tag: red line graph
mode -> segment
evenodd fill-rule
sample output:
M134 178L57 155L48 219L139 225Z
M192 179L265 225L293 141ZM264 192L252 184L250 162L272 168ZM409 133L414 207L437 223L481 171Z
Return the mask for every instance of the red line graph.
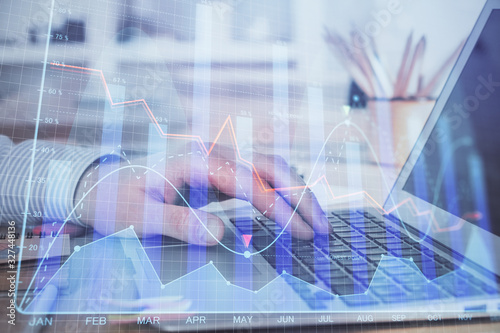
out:
M378 202L366 191L362 191L336 196L326 178L326 174L321 176L309 185L283 188L266 188L263 181L254 164L246 160L241 156L233 124L230 116L227 117L216 136L211 146L208 149L201 137L196 135L165 133L157 121L153 113L147 103L144 99L140 99L122 102L114 102L109 90L107 83L102 70L88 68L54 63L50 63L53 69L59 69L65 71L79 73L91 73L99 76L105 89L106 95L112 107L141 105L156 128L160 136L164 138L173 138L196 141L200 148L208 158L223 133L226 129L229 131L232 144L238 160L252 169L254 177L258 180L262 192L289 190L299 190L307 188L312 188L321 183L325 185L333 201L336 200L360 196L365 198L368 203L382 214L389 214L408 203L411 212L414 217L419 217L428 216L431 224L434 228L434 232L442 232L459 230L466 221L462 220L453 226L441 228L431 210L420 211L414 201L410 197L397 204L389 210L384 209L382 205Z

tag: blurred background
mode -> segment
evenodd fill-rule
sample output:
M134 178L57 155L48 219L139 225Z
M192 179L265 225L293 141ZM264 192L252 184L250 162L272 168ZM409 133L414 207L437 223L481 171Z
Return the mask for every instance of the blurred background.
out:
M48 0L0 0L0 132L18 141L33 138L38 107L41 115L38 138L93 145L102 131L105 105L108 98L102 78L105 79L114 103L140 99L144 99L164 132L198 135L206 142L213 141L229 115L236 129L240 148L280 154L292 163L313 160L314 150L338 123L350 117L372 134L374 147L384 131L392 132L382 126L370 127L381 114L353 110L359 97L352 89L353 75L342 59L334 54L325 41L327 31L335 32L347 40L353 39L352 50L361 52L370 45L389 80L395 80L409 35L413 34L414 43L424 35L426 40L425 53L418 71L424 83L432 77L470 32L485 1L451 0L377 0L373 1L291 0L232 0L108 1L94 0L84 1ZM450 65L423 107L397 113L396 127L401 130L394 135L413 135L408 139L395 139L393 146L397 164L403 163L450 70ZM151 120L141 104L123 109L123 148L142 152L147 149ZM344 133L338 137L333 134L330 152L335 155L345 137ZM61 71L57 64L87 68L79 71ZM362 104L358 107L369 110L371 105ZM44 61L52 64L44 71ZM41 86L45 90L40 99ZM405 142L401 148L397 142Z

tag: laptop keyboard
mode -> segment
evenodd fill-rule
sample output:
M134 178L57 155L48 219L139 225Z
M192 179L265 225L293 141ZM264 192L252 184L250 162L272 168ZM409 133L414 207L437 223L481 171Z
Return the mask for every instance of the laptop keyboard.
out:
M278 272L284 271L291 275L283 275L287 281L313 309L325 309L325 302L338 297L348 306L356 306L382 304L422 300L442 299L458 297L484 296L498 293L497 288L490 286L424 245L414 240L406 233L367 212L333 212L329 218L334 231L328 235L317 235L310 241L294 239L286 232L270 247L270 245L282 229L272 221L262 216L255 217L257 222L247 219L233 220L241 233L253 233L252 244ZM303 281L320 288L310 288Z

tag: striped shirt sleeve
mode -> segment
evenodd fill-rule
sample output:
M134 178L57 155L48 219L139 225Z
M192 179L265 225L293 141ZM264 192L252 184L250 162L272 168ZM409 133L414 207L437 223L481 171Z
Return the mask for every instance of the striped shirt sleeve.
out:
M74 223L81 224L73 212L74 208L74 196L79 181L87 168L102 157L102 153L93 149L71 145L67 145L45 141L38 141L33 154L34 141L30 140L14 145L10 139L0 135L0 226L10 220L22 222L25 211L27 216L27 226L32 226L44 222L60 222L68 220Z

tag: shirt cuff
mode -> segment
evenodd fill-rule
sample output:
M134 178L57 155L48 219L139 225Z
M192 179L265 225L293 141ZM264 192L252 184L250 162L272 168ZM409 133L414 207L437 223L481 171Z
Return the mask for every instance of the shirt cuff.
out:
M108 155L110 160L120 158L119 153L112 153L105 155L99 150L77 146L60 144L43 141L39 141L36 147L34 158L32 158L33 141L29 140L15 146L1 163L0 170L4 170L2 177L5 181L0 187L0 196L2 200L2 220L11 219L22 220L26 205L26 198L29 193L29 200L26 220L29 227L42 221L46 223L69 221L83 225L74 214L74 197L77 186L84 173L94 162L107 160Z

